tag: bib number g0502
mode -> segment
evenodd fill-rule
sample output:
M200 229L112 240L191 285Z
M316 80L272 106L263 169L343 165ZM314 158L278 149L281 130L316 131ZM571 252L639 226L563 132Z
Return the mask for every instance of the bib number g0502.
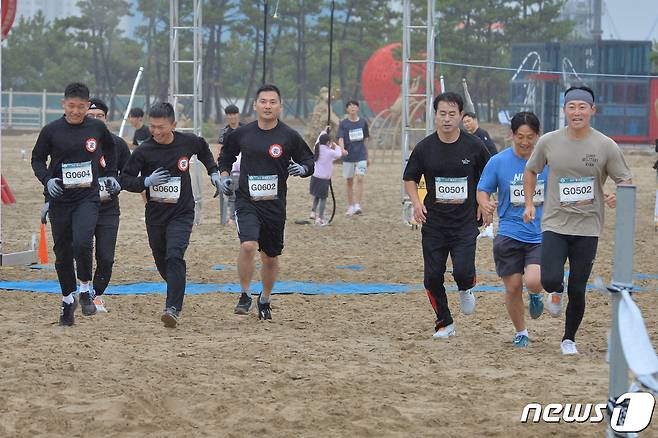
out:
M594 200L594 179L593 175L588 177L572 178L561 177L559 181L560 205L565 206L585 205L592 204Z

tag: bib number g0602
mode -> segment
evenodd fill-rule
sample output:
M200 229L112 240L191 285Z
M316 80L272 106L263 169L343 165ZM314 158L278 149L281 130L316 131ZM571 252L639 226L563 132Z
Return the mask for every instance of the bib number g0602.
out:
M249 193L252 200L257 201L278 199L278 175L263 175L261 176L249 175L248 178Z

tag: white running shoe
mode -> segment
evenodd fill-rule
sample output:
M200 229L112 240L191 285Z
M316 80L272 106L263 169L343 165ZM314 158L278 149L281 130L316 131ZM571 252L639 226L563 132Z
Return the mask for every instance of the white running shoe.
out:
M107 313L108 311L106 307L105 306L105 302L102 296L95 296L93 301L96 307L97 313Z
M552 317L560 317L562 310L562 299L563 293L552 292L548 294L548 299L546 305L548 311Z
M475 307L476 303L474 294L473 294L472 290L468 290L464 291L459 291L459 301L462 314L466 315L470 315L475 311Z
M576 348L576 345L574 341L567 339L562 341L560 345L561 351L563 355L574 355L578 354L578 352Z
M350 205L347 210L345 214L348 216L351 216L355 214L354 206Z
M439 328L435 333L433 336L434 339L441 339L448 338L455 335L455 331L454 324L450 324L450 325L443 327Z
M492 239L494 238L493 225L494 224L489 224L488 226L483 229L477 237L477 239L484 238L488 238Z
M355 215L362 214L362 209L360 205L361 204L355 204L353 210Z

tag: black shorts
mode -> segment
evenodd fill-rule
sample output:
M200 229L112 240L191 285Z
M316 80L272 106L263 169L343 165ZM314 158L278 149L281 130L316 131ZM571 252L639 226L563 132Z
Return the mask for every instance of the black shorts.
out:
M541 265L541 243L525 243L509 237L498 234L495 238L493 244L493 252L496 269L497 274L501 277L507 276L519 273L524 274L526 265L533 264Z
M315 197L323 199L328 197L329 186L330 180L328 179L322 179L311 176L310 187L310 194Z
M264 213L250 202L236 202L236 226L239 238L241 243L249 241L257 241L259 246L259 251L263 251L268 257L275 257L281 255L284 244L285 217L273 217Z

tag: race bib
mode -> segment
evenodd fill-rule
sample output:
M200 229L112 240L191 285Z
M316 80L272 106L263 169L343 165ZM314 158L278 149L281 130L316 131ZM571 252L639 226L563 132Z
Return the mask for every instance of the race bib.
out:
M445 177L435 177L436 201L437 203L458 204L463 204L468 197L468 192L467 177L459 177L455 178Z
M525 203L523 186L523 182L518 181L510 184L510 204L515 207L523 207ZM541 206L544 202L544 181L538 180L536 185L535 192L533 196L533 202L535 206Z
M65 188L71 188L90 187L93 180L92 173L91 161L80 163L66 163L62 164L62 175L63 183Z
M248 176L249 194L253 201L272 200L278 198L278 175L269 175L259 176L250 175Z
M588 177L572 178L562 177L559 181L560 203L563 206L583 205L592 204L594 199L594 179L593 175Z
M177 203L180 196L181 186L181 177L170 177L168 182L162 184L149 187L150 199L155 202L164 203Z
M364 138L363 130L362 128L359 128L355 129L350 129L348 133L349 138L350 142L355 142L362 141Z
M110 200L111 198L110 194L107 190L106 187L106 183L107 177L100 177L98 178L99 188L99 193L101 202L106 202Z

